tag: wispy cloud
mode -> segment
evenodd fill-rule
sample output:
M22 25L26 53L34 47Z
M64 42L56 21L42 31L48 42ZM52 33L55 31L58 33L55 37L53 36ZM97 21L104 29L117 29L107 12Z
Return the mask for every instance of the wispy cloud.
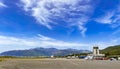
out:
M0 0L0 8L5 7L7 7L7 5L6 5L2 2Z
M114 30L110 36L119 37L120 32L120 28L117 28L115 31Z
M81 48L85 47L89 45L84 43L71 42L67 42L59 40L54 39L49 37L44 36L39 34L38 36L30 38L19 38L15 37L5 36L0 35L0 48L2 45L3 48L7 46L11 46L12 49L12 46L16 46L17 49L17 46L28 46L28 48L31 47L41 47L50 48L48 47L61 48L61 49L64 48L62 49L69 48L74 48L83 49ZM7 48L6 49L7 51Z
M111 25L112 28L115 28L120 26L120 8L119 10L120 6L119 4L118 7L113 9L112 11L104 11L107 12L100 17L99 18L95 18L95 21L102 24L107 24Z
M62 22L67 23L64 25L72 27L74 26L78 27L78 28L81 32L82 35L85 36L85 33L87 29L86 29L85 25L88 20L89 20L89 15L87 14L91 14L91 13L93 10L93 5L91 4L91 0L21 0L21 1L23 5L24 10L27 12L31 13L31 17L32 15L39 23L40 24L47 27L47 28L52 29L52 25L56 25L61 23Z
M114 16L114 12L106 12L108 13L104 13L106 14L100 17L101 18L96 18L95 21L103 24L112 24L113 22L112 16L113 17Z
M96 42L89 44L92 45L91 47L90 45L90 48L92 51L92 46L100 46L99 47L101 48L99 49L104 49L110 46L120 45L120 41L119 43L120 39L120 38L112 38L112 37L108 39L110 41L105 40L107 41L101 41L103 40L98 41L94 41Z
M73 42L69 42L58 40L48 37L44 36L40 34L37 35L39 36L28 38L19 38L15 37L5 36L0 35L0 48L5 49L1 51L4 51L18 49L32 48L39 47L49 48L52 47L62 49L70 48L75 49L79 49L92 50L93 45L95 45L95 44L99 46L101 50L102 49L103 49L109 46L116 45L119 43L120 39L120 38L116 38L109 40L111 41L105 41L107 42L100 41L92 43L87 43Z

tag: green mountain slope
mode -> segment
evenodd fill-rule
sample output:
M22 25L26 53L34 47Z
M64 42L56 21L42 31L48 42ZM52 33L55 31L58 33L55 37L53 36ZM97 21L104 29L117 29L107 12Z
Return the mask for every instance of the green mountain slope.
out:
M117 46L111 46L106 48L102 50L101 49L101 53L103 53L107 55L107 56L112 55L120 55L120 45L115 45Z

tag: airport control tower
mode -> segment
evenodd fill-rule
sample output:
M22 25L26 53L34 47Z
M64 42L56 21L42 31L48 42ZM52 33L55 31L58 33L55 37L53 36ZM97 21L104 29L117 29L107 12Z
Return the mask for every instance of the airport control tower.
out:
M99 51L99 47L98 46L94 46L93 49L93 54L95 55L99 55L100 54Z
M106 54L100 54L99 49L99 47L98 46L94 46L93 49L93 53L92 54L88 54L88 57L87 55L86 59L90 59L99 60L103 60L105 55Z

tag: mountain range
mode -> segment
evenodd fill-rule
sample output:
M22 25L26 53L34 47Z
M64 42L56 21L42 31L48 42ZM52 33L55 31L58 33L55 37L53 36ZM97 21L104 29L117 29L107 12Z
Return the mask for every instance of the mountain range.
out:
M49 48L43 48L39 47L41 48L36 48L24 50L13 50L0 53L1 56L49 56L53 55L58 56L63 56L73 54L87 53L91 53L90 52L89 50L84 50L70 49L63 49Z

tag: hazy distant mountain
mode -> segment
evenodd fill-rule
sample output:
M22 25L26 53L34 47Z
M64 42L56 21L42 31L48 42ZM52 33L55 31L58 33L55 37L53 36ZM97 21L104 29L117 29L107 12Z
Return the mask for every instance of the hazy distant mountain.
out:
M7 51L0 54L0 55L9 56L49 56L53 55L62 56L72 54L86 53L87 53L91 52L87 50L83 50L71 49L64 49L62 50L54 48L33 48L35 49L21 50L17 50Z

